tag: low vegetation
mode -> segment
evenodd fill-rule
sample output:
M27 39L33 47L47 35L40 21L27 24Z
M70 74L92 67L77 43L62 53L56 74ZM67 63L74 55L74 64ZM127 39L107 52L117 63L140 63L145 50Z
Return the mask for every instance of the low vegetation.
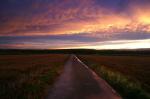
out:
M90 55L83 55L85 56L80 56L81 60L83 61L92 69L99 75L104 79L116 90L117 90L124 99L150 99L150 93L149 95L150 85L150 81L149 77L150 73L150 61L149 63L150 57L145 57L127 56L100 56L94 55L96 56Z
M150 49L145 49L133 50L135 49L131 50L102 50L86 49L57 49L51 50L53 49L49 50L33 50L21 49L23 50L19 49L21 50L17 49L19 50L15 49L0 49L0 55L11 55L9 54L13 55L20 54L20 55L29 54L69 54L88 55L98 54L99 55L113 55L115 56L120 55L118 56L122 55L126 55L130 56L128 55L137 56L149 56L150 54Z
M67 58L67 55L62 55L55 54L51 55L0 55L0 99L43 99L48 91L48 90L54 82L57 77L62 72L63 68L63 66Z

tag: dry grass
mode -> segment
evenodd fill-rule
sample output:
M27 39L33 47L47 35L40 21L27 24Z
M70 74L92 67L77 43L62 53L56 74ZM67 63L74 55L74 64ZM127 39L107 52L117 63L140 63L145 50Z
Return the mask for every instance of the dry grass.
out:
M57 76L61 73L63 66L67 58L67 55L52 54L49 54L45 55L0 55L0 99L40 99L44 97L47 90L48 86L52 85Z
M130 96L131 96L131 93L137 93L134 91L138 91L138 93L140 89L142 93L143 91L143 89L148 92L150 92L150 57L138 56L109 56L91 55L83 55L81 56L80 57L82 61L83 61L99 74L104 77L104 79L108 80L109 83L113 85L113 87L114 87L120 90L122 90L123 89L123 94L126 94L127 97L127 95L132 99ZM130 84L135 86L131 86L130 90L127 90L130 88L127 88ZM142 91L141 89L140 87L142 87ZM120 88L117 88L119 86ZM125 83L123 82L126 81ZM125 86L126 85L128 86Z

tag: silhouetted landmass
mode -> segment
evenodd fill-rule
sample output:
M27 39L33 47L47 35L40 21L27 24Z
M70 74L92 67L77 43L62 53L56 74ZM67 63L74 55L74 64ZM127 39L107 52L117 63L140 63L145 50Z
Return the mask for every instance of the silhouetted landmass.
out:
M57 50L59 49L55 50L29 50L25 49L21 50L17 49L0 49L0 55L9 55L24 54L78 54L76 55L81 54L89 54L87 55L91 54L104 55L142 55L146 56L148 55L149 57L150 53L150 49L146 49L130 50L102 50L86 49L61 49Z

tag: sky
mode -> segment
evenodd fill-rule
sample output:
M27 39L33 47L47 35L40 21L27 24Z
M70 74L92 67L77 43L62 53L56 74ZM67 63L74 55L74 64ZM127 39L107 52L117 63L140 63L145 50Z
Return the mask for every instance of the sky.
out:
M100 49L131 49L146 48L150 48L150 0L0 0L0 49L64 49L77 48Z

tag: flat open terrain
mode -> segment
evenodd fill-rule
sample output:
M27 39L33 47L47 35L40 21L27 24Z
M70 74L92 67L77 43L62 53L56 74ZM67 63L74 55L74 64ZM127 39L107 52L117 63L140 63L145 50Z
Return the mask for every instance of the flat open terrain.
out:
M128 81L134 82L141 85L143 89L148 91L149 93L150 91L150 56L139 56L141 55L135 56L120 56L98 55L82 55L81 54L80 59L84 62L97 73L101 75L105 74L104 77L111 75L115 75L115 74L120 77L119 79L122 79L124 77L128 78L130 80ZM118 82L115 80L119 80L116 78L110 77L105 78L109 81L109 79L111 84L113 79L115 83L116 82ZM107 72L107 70L111 71L110 73L105 73L105 71ZM116 85L113 83L115 86L119 86L120 85ZM117 74L121 74L123 76L121 76Z
M14 52L14 55L9 55L5 54L0 56L0 99L45 99L48 95L48 99L73 99L72 97L76 97L74 99L78 99L82 98L87 99L87 97L94 99L99 99L99 97L103 97L103 99L107 99L109 97L114 98L118 95L113 96L112 88L114 89L120 94L123 99L150 99L149 95L150 91L150 56L130 55L123 56L115 55L78 55L79 61L75 56L70 58L68 54L64 55L65 54L33 54L35 55L29 53L26 55L22 53L16 56ZM92 73L91 69L95 71L96 75ZM105 80L109 83L105 85L106 82L101 79ZM106 86L110 83L111 87ZM84 63L87 65L85 67ZM98 78L97 74L100 76ZM54 97L59 96L61 97Z
M90 63L90 62L94 64L98 64L100 66L102 65L112 69L115 71L118 71L135 79L138 80L144 84L146 84L150 86L150 77L147 75L150 75L150 56L148 57L140 56L142 57L138 56L106 56L90 55L85 55L87 56L82 56L82 58L85 62L86 61Z
M0 55L0 99L37 99L43 97L45 97L44 96L46 92L45 92L54 82L56 78L56 77L60 75L63 68L63 66L66 61L68 56L67 55L59 54L46 54L44 55Z

